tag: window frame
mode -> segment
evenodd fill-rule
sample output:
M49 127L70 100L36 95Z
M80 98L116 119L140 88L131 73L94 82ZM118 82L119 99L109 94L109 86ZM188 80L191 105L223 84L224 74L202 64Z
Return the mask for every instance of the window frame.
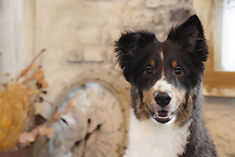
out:
M206 64L206 68L205 75L203 83L203 95L207 96L226 97L235 97L235 72L227 72L215 71L214 68L214 38L214 27L215 13L214 15L215 8L215 4L216 0L193 0L193 7L195 12L199 17L204 27L205 33L205 35L207 39L207 43L209 48L209 58Z

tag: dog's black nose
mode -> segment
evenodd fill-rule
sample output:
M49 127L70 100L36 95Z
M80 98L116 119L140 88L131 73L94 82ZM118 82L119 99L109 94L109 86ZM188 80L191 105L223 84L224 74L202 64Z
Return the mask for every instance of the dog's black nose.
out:
M159 105L164 108L166 106L170 103L171 99L171 97L168 93L162 92L159 92L155 93L155 94L154 98L158 105Z

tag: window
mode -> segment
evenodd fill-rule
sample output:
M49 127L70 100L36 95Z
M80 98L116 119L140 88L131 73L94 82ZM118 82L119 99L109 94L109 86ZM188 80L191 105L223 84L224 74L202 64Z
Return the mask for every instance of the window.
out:
M230 27L234 29L234 5L235 7L234 1L230 0L193 0L193 5L195 12L201 20L205 30L205 35L208 41L207 41L209 48L209 59L206 65L206 73L205 71L203 94L206 96L214 96L231 97L235 97L235 71L234 64L235 60L234 56L235 50L235 45L234 30L229 31Z
M214 44L215 50L214 48L215 56L214 54L215 66L215 71L233 71L235 72L235 35L235 1L225 0L223 1L219 1L215 2L215 27Z

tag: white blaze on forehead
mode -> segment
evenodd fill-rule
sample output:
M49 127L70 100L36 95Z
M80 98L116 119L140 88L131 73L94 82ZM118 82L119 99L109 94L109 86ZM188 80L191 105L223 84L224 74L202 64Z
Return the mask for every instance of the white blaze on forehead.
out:
M160 58L162 62L162 77L164 77L164 58L163 51L161 51L160 54Z
M164 60L163 49L160 53L160 58L162 62L162 70L161 79L156 82L153 88L154 88L156 92L171 92L172 88L172 85L168 83L165 79L164 72Z
M160 52L160 57L163 62L164 56L163 55L163 51Z

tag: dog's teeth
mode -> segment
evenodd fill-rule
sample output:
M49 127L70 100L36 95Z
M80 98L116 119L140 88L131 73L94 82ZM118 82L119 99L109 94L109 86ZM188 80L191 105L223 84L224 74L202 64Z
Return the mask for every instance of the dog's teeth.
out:
M154 119L158 117L155 113L153 116Z
M160 123L165 123L171 120L174 116L171 112L168 112L166 116L161 116L161 113L160 115L157 111L154 115L153 113L153 117L156 121L160 121Z
M159 119L167 119L171 117L169 116L165 117L157 116Z
M153 117L153 118L166 119L170 119L174 116L172 115L171 114L165 117L159 116L158 114L154 114Z

